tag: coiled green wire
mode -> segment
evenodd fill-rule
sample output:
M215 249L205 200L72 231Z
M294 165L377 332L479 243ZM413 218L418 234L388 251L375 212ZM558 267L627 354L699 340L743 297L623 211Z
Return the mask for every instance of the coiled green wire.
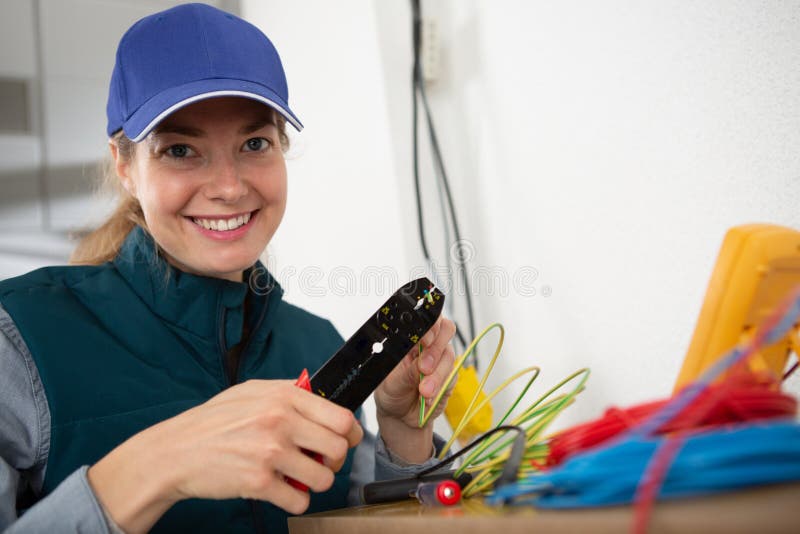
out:
M522 391L494 427L499 427L505 424L524 428L526 436L526 446L518 475L527 474L538 469L550 450L544 432L563 410L573 403L577 395L584 390L590 371L586 368L576 371L555 385L521 413L509 421L514 410L518 407L540 373L540 369L535 366L526 368L513 375L496 388L478 404L478 398L501 352L504 339L504 327L499 323L493 323L483 330L469 345L465 351L456 361L453 369L436 396L428 405L426 415L426 400L420 394L419 403L419 427L425 426L454 381L465 360L471 355L478 343L493 329L498 329L500 334L494 354L462 418L453 430L453 434L440 453L440 459L445 456L462 430L479 411L496 396L513 382L527 374L531 374ZM489 437L464 459L463 464L455 471L455 477L466 471L473 473L473 481L462 490L465 497L488 491L499 476L508 457L513 440L505 431ZM569 391L552 397L568 384L576 380L576 385ZM419 344L419 355L424 348Z

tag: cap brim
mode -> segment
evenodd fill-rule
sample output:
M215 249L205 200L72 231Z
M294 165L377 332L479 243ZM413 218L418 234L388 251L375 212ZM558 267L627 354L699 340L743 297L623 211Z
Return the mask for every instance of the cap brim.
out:
M174 112L190 104L204 99L227 96L235 96L257 100L274 109L278 112L298 131L303 130L303 125L290 109L285 101L274 92L262 85L246 81L227 79L206 79L175 87L158 94L148 100L125 121L123 129L127 137L133 141L138 142L145 138L161 121Z

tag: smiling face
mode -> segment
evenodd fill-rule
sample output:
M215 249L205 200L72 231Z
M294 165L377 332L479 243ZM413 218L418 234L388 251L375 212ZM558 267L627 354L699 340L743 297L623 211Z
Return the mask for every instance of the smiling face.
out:
M238 281L242 280L242 271L253 265L266 247L281 222L286 207L287 185L285 161L273 111L261 103L243 98L213 98L192 104L175 112L167 118L143 141L137 145L131 159L122 158L113 142L111 148L117 172L124 186L140 203L149 231L172 265L186 272Z

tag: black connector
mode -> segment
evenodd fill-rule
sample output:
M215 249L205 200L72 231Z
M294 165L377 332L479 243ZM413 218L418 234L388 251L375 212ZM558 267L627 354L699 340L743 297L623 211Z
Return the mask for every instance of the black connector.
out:
M518 433L514 440L508 460L504 464L502 472L495 482L494 487L498 488L506 484L513 483L517 481L518 472L526 449L526 441L527 437L524 431Z

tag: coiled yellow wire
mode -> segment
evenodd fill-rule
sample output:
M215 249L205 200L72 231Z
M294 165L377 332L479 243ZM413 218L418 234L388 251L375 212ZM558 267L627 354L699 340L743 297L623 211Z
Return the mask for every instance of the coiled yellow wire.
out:
M494 353L474 395L463 416L453 430L452 436L441 450L439 458L444 458L463 429L482 407L515 381L526 375L531 374L522 391L493 428L506 424L523 428L526 436L526 448L518 473L519 477L539 468L547 457L549 450L544 432L563 410L572 404L579 393L584 389L590 373L588 368L580 369L562 380L512 419L511 415L541 373L539 367L533 366L522 369L503 382L476 405L477 400L501 352L505 333L503 326L499 323L493 323L484 329L469 345L463 354L457 358L453 369L436 396L426 408L424 399L420 397L420 408L419 427L425 426L458 374L464 362L488 333L497 328L500 334ZM504 464L508 459L513 438L506 432L499 432L486 440L467 456L456 471L456 476L466 471L473 474L473 480L462 490L465 497L490 491L493 484L502 471ZM573 380L578 380L570 391L554 395Z

